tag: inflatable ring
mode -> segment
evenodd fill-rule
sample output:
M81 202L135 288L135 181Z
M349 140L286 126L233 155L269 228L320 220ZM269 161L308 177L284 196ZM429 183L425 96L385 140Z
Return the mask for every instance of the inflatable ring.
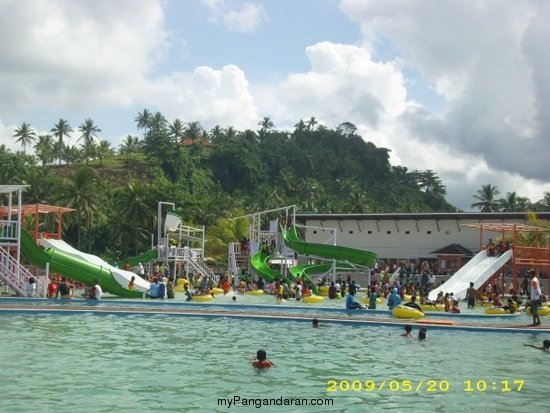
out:
M211 293L215 295L224 294L224 290L220 288L213 288L211 291L213 292Z
M259 296L264 294L264 291L260 289L256 289L258 290L254 290L246 291L245 294L250 295Z
M303 297L303 302L308 303L318 303L323 302L324 298L324 297L316 295L311 295L309 296Z
M212 295L193 295L192 297L192 301L203 302L207 302L212 301L213 298Z
M492 302L485 301L481 303L481 306L484 307L493 307L493 306Z
M538 315L541 316L545 316L550 315L550 307L539 307L538 310ZM531 315L531 311L530 307L526 309L526 313L530 315Z
M405 306L398 306L392 310L392 313L393 317L397 318L406 319L415 319L420 318L425 316L425 314L418 310L417 309Z
M404 295L403 297L403 301L411 301L412 295Z
M370 304L370 300L369 296L363 296L360 301L365 304ZM382 298L378 297L377 296L376 303L378 304L382 304L383 302Z
M502 315L511 314L509 311L501 307L486 307L485 310L485 314L492 315Z
M435 304L435 308L433 305L427 304L420 304L420 308L421 307L423 311L442 311L445 309L445 305L443 304Z

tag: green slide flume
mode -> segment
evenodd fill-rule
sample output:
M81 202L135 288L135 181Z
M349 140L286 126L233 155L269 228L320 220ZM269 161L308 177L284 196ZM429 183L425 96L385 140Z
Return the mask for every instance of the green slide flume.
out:
M148 251L143 253L125 260L121 260L122 263L127 264L132 267L136 266L140 263L144 264L147 263L152 260L157 258L157 254L156 250L150 250Z
M21 230L21 250L26 259L32 264L37 266L43 268L49 263L49 268L51 272L57 273L70 279L81 282L87 285L91 285L94 280L97 280L103 291L108 292L122 297L133 298L142 298L142 293L138 291L128 289L120 285L113 276L110 270L74 257L56 249L52 248L43 249L37 245L27 231Z
M287 230L281 229L284 242L288 247L301 254L321 257L326 258L332 258L341 261L346 261L358 265L372 267L375 265L377 257L374 253L347 247L324 244L306 242L299 237L295 227L292 227Z
M254 271L260 276L269 282L272 282L276 280L281 280L286 281L283 275L269 266L270 254L266 254L260 251L252 256L251 260L251 264Z

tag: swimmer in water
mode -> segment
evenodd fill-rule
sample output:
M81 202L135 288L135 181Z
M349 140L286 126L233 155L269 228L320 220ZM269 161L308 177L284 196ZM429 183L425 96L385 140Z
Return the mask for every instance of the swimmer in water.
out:
M267 355L265 350L261 349L257 351L256 357L251 358L250 363L256 368L260 369L267 368L273 366L275 366L274 363L267 359Z
M543 341L543 346L537 346L530 344L525 343L522 345L529 347L535 348L536 349L541 350L548 353L549 351L550 353L550 339L549 341L548 339Z

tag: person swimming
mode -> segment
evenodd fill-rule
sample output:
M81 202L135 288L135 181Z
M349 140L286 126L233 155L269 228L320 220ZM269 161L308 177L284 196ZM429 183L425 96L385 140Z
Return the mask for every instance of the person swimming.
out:
M274 363L267 359L267 355L265 350L261 349L257 351L256 357L253 357L250 361L252 365L256 368L260 369L267 368L273 366L275 366Z
M315 328L319 328L319 321L316 317L312 319L312 327Z
M409 338L412 338L412 333L411 335L412 330L412 326L410 325L405 325L404 327L404 331L405 331L401 336Z
M524 346L531 347L536 349L541 350L548 353L549 351L550 353L550 340L547 339L543 341L543 346L536 346L531 344L525 343L523 344Z

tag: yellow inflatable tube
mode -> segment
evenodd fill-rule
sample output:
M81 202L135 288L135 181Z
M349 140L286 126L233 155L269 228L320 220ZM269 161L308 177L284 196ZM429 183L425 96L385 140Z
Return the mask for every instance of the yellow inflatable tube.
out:
M421 307L423 311L444 311L445 307L445 305L443 304L436 304L435 307L433 305L427 304L420 304L420 308Z
M404 306L398 306L392 310L392 313L393 317L397 318L406 319L415 319L420 318L425 316L425 314L418 310L410 307Z
M212 292L215 295L224 294L224 293L223 289L219 288L214 288L213 287Z
M318 303L323 302L324 298L323 296L313 295L309 295L311 296L306 296L302 298L303 302L308 303Z
M246 291L245 294L250 295L259 296L264 294L264 291L260 289L256 290L254 290Z
M501 307L485 307L485 314L492 315L496 315L511 314L510 312Z
M538 310L538 315L541 316L545 316L550 315L550 307L539 307ZM527 308L526 313L530 315L531 313L531 309L529 308Z
M328 296L329 288L329 286L324 285L319 288L319 295L322 296Z
M213 298L212 295L193 295L192 297L192 301L203 302L207 302L212 301Z
M370 300L369 296L363 296L360 301L365 304L370 304ZM382 304L383 302L382 298L378 297L377 298L376 303L378 304Z
M189 282L188 280L183 278L179 278L178 281L176 288L175 286L175 291L178 292L184 292L184 286L189 286Z

